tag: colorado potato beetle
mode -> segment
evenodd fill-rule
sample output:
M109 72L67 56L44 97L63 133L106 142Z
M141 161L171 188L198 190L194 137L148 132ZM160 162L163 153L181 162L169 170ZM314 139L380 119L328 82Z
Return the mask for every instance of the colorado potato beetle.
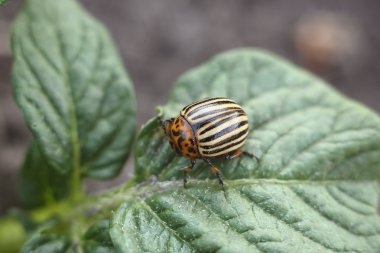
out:
M197 159L202 159L210 166L212 173L216 175L219 183L224 190L224 184L219 170L211 163L210 159L215 158L232 159L237 157L242 154L258 160L257 156L241 150L247 138L249 130L248 118L242 107L232 100L227 98L217 97L202 100L191 104L184 107L176 118L171 118L165 121L159 120L166 137L170 144L174 152L178 155L186 157L190 159L191 165L187 167L183 170L184 176L184 186L186 185L188 174L194 166Z

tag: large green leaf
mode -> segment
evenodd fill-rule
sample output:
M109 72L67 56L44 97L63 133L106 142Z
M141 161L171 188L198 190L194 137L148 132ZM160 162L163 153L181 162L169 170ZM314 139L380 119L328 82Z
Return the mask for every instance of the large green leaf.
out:
M269 252L353 252L380 252L380 220L376 212L378 186L376 182L349 182L327 181L323 183L295 181L242 179L228 182L229 186L225 193L208 182L198 182L187 189L183 188L181 183L160 183L154 187L147 187L144 191L151 194L138 196L134 199L126 202L115 212L111 225L111 236L119 252Z
M44 156L52 167L63 173L78 169L82 175L102 179L113 177L119 172L130 149L135 127L135 101L131 83L115 50L108 34L102 26L82 9L76 1L27 0L15 22L12 37L12 46L14 58L13 73L13 83L16 99L23 112L27 124Z
M256 154L260 159L259 163L254 159L243 157L228 161L215 161L225 175L226 191L222 191L204 165L199 164L187 189L183 188L181 180L168 180L182 175L182 169L187 163L186 159L173 156L159 129L157 119L150 120L141 130L137 144L135 182L146 181L131 188L129 184L87 201L77 208L65 219L71 222L73 216L80 221L82 231L92 224L85 236L79 237L80 233L76 230L75 242L70 241L70 248L125 252L314 252L364 252L369 253L380 252L380 221L377 211L379 187L377 181L380 171L380 120L377 115L360 105L342 96L315 77L266 52L246 49L229 52L216 57L208 63L185 74L176 85L167 106L163 108L166 117L174 116L182 106L203 97L216 96L225 96L233 98L243 106L250 118L252 131L245 149ZM106 214L111 214L110 224L106 221L97 222L90 214ZM44 246L43 241L28 240L29 247ZM59 239L68 232L52 233L43 234ZM152 175L158 176L159 182L147 181ZM121 203L114 213L109 211ZM82 210L78 215L75 210ZM102 215L101 219L110 217Z
M250 178L266 178L311 180L373 179L380 175L380 119L371 111L339 94L320 79L269 53L259 50L242 49L228 52L215 57L208 62L184 74L176 83L168 103L163 109L166 118L177 116L181 108L190 103L203 98L220 96L232 98L243 107L249 118L251 131L244 149L257 155L260 159L259 163L247 157L242 157L229 161L216 161L224 176L229 179ZM174 156L155 119L151 119L142 129L138 137L136 155L136 181L147 180L152 174L158 176L160 181L182 176L182 169L189 164L188 159ZM207 165L200 161L196 166L191 176L198 178L212 177Z
M111 237L120 252L289 252L380 252L380 220L376 212L379 188L377 182L380 172L380 119L375 113L341 95L321 80L310 74L269 53L260 50L243 49L227 52L215 57L207 63L184 74L177 82L166 106L159 110L167 118L176 116L182 107L201 98L223 96L233 99L243 106L249 117L251 131L244 149L257 155L259 160L242 157L229 161L214 160L223 173L227 184L227 191L223 194L206 165L199 161L192 176L198 179L209 178L213 181L189 183L189 190L174 182L167 182L156 190L150 189L119 207L111 223ZM152 119L142 128L137 141L135 178L137 182L146 180L153 174L160 180L169 180L174 177L181 178L183 168L189 164L188 160L174 155L160 130L156 119Z

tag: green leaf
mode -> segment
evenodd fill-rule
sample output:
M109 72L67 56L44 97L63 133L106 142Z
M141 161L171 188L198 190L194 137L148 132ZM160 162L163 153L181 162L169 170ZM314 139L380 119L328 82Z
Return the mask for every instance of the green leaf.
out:
M210 182L199 181L187 189L183 188L181 182L160 183L154 187L145 187L142 194L124 203L114 214L111 224L111 237L119 252L278 252L380 252L380 220L376 211L378 192L378 185L376 181L348 182L331 181L315 182L243 179L228 182L229 186L225 193Z
M47 164L38 147L33 141L29 148L23 165L20 174L20 183L19 190L21 199L24 205L28 207L36 207L52 203L65 198L70 194L70 174L64 174L51 168L49 164Z
M226 178L232 179L249 178L274 178L288 180L298 179L305 180L373 179L380 176L380 119L371 111L339 94L320 79L265 51L248 49L240 49L224 53L215 57L208 62L184 74L176 83L167 105L163 108L166 118L177 116L181 108L195 101L209 97L228 97L239 103L248 115L251 130L244 149L261 158L259 162L243 156L230 161L214 161ZM157 120L153 119L142 128L137 141L135 162L136 166L136 181L147 180L152 174L157 175L160 180L167 180L173 177L182 178L182 169L191 163L183 157L176 157L171 150L158 125ZM207 165L199 161L190 176L201 179L213 177Z
M0 6L6 3L8 1L6 0L0 0Z
M30 239L27 242L22 248L20 252L23 253L38 252L51 253L55 253L68 252L70 245L69 241L65 236L52 234L37 233Z
M206 164L199 161L191 174L193 178L202 179L209 178L213 181L190 180L188 190L173 182L163 182L154 189L147 189L119 207L111 222L111 238L120 252L142 252L146 251L165 252L369 252L380 252L380 220L376 212L379 189L377 182L380 172L380 119L376 114L361 105L342 96L320 79L265 51L248 49L240 49L224 53L215 57L208 62L186 73L177 81L167 105L159 109L159 114L165 113L165 118L177 116L181 108L189 103L208 97L226 97L234 99L244 108L250 120L250 133L244 149L259 156L259 162L243 156L232 160L214 160L215 164L221 169L228 187L224 195ZM153 174L160 180L182 178L182 169L189 164L188 159L174 155L162 134L156 118L144 125L137 139L135 181L145 181Z
M102 220L100 221L89 228L84 237L84 241L83 246L84 252L89 253L112 253L116 252L113 246L109 233L109 221L107 220Z
M102 179L111 178L119 172L128 154L133 139L135 123L135 100L130 80L125 72L121 61L106 30L100 24L84 11L75 0L60 1L40 0L27 0L15 22L12 37L12 49L14 57L13 74L13 82L15 97L24 115L25 120L32 133L43 155L51 166L62 173L67 173L73 170L78 171L84 176Z
M77 237L79 231L71 231L70 235L63 227L55 226L59 224L46 224L36 232L32 236L22 247L21 252L30 253L30 252L65 253L71 252L98 253L112 253L116 252L113 246L109 233L109 220L102 220L89 227L81 239ZM83 227L79 228L83 231Z
M63 220L70 221L74 217L87 225L89 219L93 225L94 217L88 217L90 213L102 214L101 218L108 218L106 211L121 203L112 216L108 225L106 221L95 224L80 241L80 245L94 245L94 250L110 246L109 234L114 248L118 252L278 252L356 252L367 253L380 252L380 220L377 212L379 188L378 182L380 163L380 120L377 115L360 105L340 95L322 81L270 54L257 50L244 49L225 53L216 57L208 63L185 74L176 85L167 106L162 109L166 117L174 116L184 105L201 98L211 96L225 96L233 98L243 106L251 120L251 133L245 149L256 154L260 159L259 163L253 159L242 157L228 161L215 161L225 175L226 191L222 191L213 177L208 174L208 168L200 162L193 176L185 190L181 181L167 180L182 175L182 169L187 163L186 159L174 156L161 133L156 119L150 120L141 130L137 144L135 182L146 180L130 189L128 184L100 196L94 197L77 207ZM158 175L159 182L146 181L152 175ZM70 248L78 247L79 239L70 243ZM79 230L78 226L73 229L78 239ZM68 231L61 231L61 237Z

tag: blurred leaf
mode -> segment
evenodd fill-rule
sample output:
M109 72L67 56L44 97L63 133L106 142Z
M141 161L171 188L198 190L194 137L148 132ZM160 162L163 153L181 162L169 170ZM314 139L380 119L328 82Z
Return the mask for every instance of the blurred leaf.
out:
M82 9L76 1L28 0L16 19L12 36L12 46L14 59L13 72L13 83L16 99L23 112L26 123L32 132L35 140L50 166L62 173L69 173L73 170L79 170L84 176L102 179L111 178L119 172L128 154L133 139L135 123L135 99L130 81L116 52L108 34L102 26Z
M96 253L112 253L116 252L113 246L109 233L109 220L101 220L91 226L87 230L82 226L78 227L75 231L69 230L67 226L59 226L59 223L52 223L43 225L25 244L20 252L53 252L57 253L62 252L62 253L73 252ZM87 231L82 237L79 233L83 231Z
M49 204L62 199L68 196L70 192L70 174L63 174L59 171L56 171L47 164L41 154L37 145L33 141L29 148L23 165L21 169L19 190L22 202L28 207L35 207L47 204Z
M83 246L84 252L89 253L112 253L116 252L113 246L109 233L109 221L107 220L102 220L90 227L87 231L84 237L84 241Z
M0 6L7 2L7 0L0 0Z
M267 52L249 49L238 49L218 55L208 62L184 74L177 82L171 94L168 104L163 108L166 118L177 116L181 108L195 101L209 97L228 97L239 103L245 110L250 120L250 133L244 149L260 157L260 163L243 156L230 161L215 161L225 177L230 179L251 178L274 178L288 180L329 180L352 179L374 179L380 175L380 120L373 112L339 94L318 78ZM175 156L160 130L156 120L152 119L142 129L138 137L135 160L136 166L136 181L147 180L152 174L157 175L160 180L167 180L173 177L182 178L182 169L191 163L187 159ZM199 161L190 175L200 179L212 177L207 165Z
M41 233L37 233L30 239L28 241L22 248L20 252L23 253L37 252L52 253L68 252L72 252L73 251L69 251L70 244L68 239L65 236L48 234Z
M23 228L23 224L20 223L17 218L11 217L1 217L0 220L0 248L2 253L9 253L18 252L26 237L25 229Z

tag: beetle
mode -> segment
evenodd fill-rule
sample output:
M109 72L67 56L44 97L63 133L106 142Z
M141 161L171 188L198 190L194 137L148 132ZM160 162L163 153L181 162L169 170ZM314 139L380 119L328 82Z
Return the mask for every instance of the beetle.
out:
M183 170L184 175L183 180L185 187L188 179L188 174L192 171L197 159L203 159L210 167L212 173L216 175L219 183L224 191L224 185L220 171L212 164L210 159L216 158L229 159L235 158L242 154L258 160L256 156L241 149L246 141L249 131L248 118L242 107L232 100L227 98L219 97L214 98L210 98L195 102L184 107L176 118L172 118L165 120L159 119L161 126L172 149L177 155L189 158L191 164Z

